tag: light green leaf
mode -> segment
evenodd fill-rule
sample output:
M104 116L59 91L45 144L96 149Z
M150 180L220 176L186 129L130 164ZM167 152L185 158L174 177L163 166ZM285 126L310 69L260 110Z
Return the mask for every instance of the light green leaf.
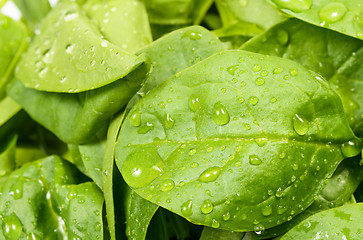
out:
M222 52L206 59L188 68L169 79L150 92L135 105L125 120L120 132L116 148L116 162L127 184L134 189L136 193L150 201L181 215L193 223L235 231L258 231L278 225L307 208L325 185L325 180L331 176L337 166L343 159L360 153L359 143L352 132L345 117L339 97L318 76L294 62L284 59L236 50ZM172 126L168 122L171 117L174 121ZM289 75L289 79L284 79L284 75Z
M86 11L87 15L91 18L105 38L125 51L130 53L134 53L143 47L152 42L151 32L147 14L144 4L138 0L115 0L111 1L89 0L83 7Z
M35 37L31 43L27 51L18 64L16 73L16 77L21 80L26 87L51 92L57 92L76 93L98 88L112 83L128 74L139 66L144 61L143 57L138 57L124 51L124 50L103 38L96 28L82 12L76 3L70 3L64 2L57 5L44 20L40 30L40 34Z
M358 204L353 204L340 207L321 212L314 215L302 222L282 237L281 240L296 239L296 240L303 239L313 239L311 240L320 239L327 239L331 240L346 239L363 239L363 225L362 227L363 217L362 213L363 211L363 203Z
M48 13L51 9L51 7L48 0L34 0L30 1L24 0L13 0L14 2L21 12L22 16L30 29L34 31L37 27L37 26L43 19Z
M337 33L333 31L325 29L308 24L296 19L290 19L270 29L263 34L252 39L242 46L242 49L259 53L283 57L293 60L318 73L328 80L332 88L338 93L342 100L345 112L348 118L350 124L356 135L363 136L363 104L363 71L361 67L363 59L363 42L357 39Z
M337 0L335 1L325 0L270 0L275 6L284 12L292 16L300 19L311 24L331 29L347 35L361 39L363 39L363 6L360 0Z
M26 42L27 32L23 24L14 20L7 16L0 14L0 100L5 97L5 87L8 82L13 76L13 69L19 58L22 52L25 48L27 44Z

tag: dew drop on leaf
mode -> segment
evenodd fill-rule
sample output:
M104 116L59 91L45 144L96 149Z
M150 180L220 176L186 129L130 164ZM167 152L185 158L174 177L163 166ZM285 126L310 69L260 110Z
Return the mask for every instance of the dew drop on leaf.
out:
M199 180L202 182L206 182L204 183L215 181L218 177L220 173L221 169L220 167L211 167L203 171L199 177Z
M272 207L269 205L262 207L261 211L263 216L268 216L272 214Z
M189 99L189 107L191 111L195 112L200 108L200 104L199 99L195 94L192 94Z
M262 164L262 160L256 155L250 155L249 158L249 163L252 165L260 165Z
M141 125L141 115L140 113L135 111L133 114L132 113L129 119L131 127L132 126L137 127Z
M321 8L319 12L319 16L322 23L333 23L338 21L342 19L347 11L347 10L346 6L342 3L336 2L330 2Z
M169 113L166 115L166 124L165 122L166 127L170 129L173 128L175 122L174 120Z
M264 84L265 80L264 82L264 78L260 77L258 77L255 82L256 84L256 85L260 86Z
M230 119L229 113L228 112L224 105L220 102L217 102L214 106L212 112L212 118L214 122L218 125L222 125L221 126L226 124L229 123Z
M185 202L181 205L181 212L183 215L183 216L187 217L192 215L193 211L192 213L192 207L193 205L192 200L189 200Z
M23 227L21 222L14 212L10 214L10 215L2 217L3 224L2 229L2 231L5 237L5 239L19 239L22 233L22 229Z
M164 181L161 185L161 191L165 192L170 191L174 188L175 184L175 183L172 179L168 179Z
M208 214L212 212L214 207L212 203L208 198L207 200L205 200L202 204L200 208L202 213L204 214Z
M215 228L219 228L220 224L217 220L213 219L212 222L212 227Z
M235 66L231 66L227 68L227 72L233 76L235 75L235 71L239 68L239 65L233 65Z
M164 164L158 153L154 150L148 150L144 149L141 151L135 152L128 155L123 164L121 170L123 176L126 182L133 188L139 188L146 187L160 175L163 169Z
M353 140L346 142L341 145L341 149L342 153L345 158L353 157L357 155L361 152L361 145L359 141L357 140Z
M249 99L250 104L254 106L255 105L259 102L259 99L255 96L251 96Z
M307 120L304 116L296 114L293 117L293 125L295 132L299 135L305 135L308 131L309 128L309 124Z

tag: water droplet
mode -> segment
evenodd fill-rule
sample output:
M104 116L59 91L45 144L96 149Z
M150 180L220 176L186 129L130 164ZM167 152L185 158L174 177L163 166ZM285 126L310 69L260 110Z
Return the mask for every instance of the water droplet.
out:
M223 213L222 217L224 221L228 221L230 218L230 213L228 212L224 214Z
M74 54L73 53L75 46L74 44L68 44L65 49L66 49L66 53L72 55L70 54Z
M248 84L244 81L241 82L241 87L244 87Z
M189 155L191 155L191 156L195 154L196 153L196 149L192 149L189 151Z
M214 148L212 147L208 147L207 150L208 153L212 152Z
M175 122L173 118L171 117L169 113L166 115L166 123L165 123L167 128L171 129L172 128L173 128Z
M146 124L142 126L141 125L137 131L139 134L145 134L151 130L154 129L154 125L152 123L148 122L146 122Z
M273 72L274 74L278 74L282 72L283 68L282 70L282 67L278 67L274 69Z
M102 228L102 224L98 222L99 223L96 223L95 229L96 231L100 231Z
M260 86L264 84L265 80L264 82L264 78L260 77L258 77L255 82L256 84L256 85Z
M278 29L277 34L277 41L278 41L280 45L285 45L287 44L289 40L289 36L288 32L282 29Z
M253 66L253 71L256 72L260 71L261 70L261 66L257 64Z
M212 113L212 117L213 121L218 125L222 125L221 126L226 124L229 123L230 119L230 118L229 114L227 110L221 102L218 102L214 105Z
M263 147L266 143L268 139L266 138L256 138L255 141L259 147Z
M249 99L250 104L254 106L255 105L259 102L259 99L255 96L251 96Z
M24 184L23 180L19 180L17 181L11 186L10 191L12 193L14 200L21 199L23 196L23 184Z
M192 213L192 207L193 205L192 200L189 200L185 202L181 205L181 212L183 215L183 216L187 217L192 215L193 211Z
M202 34L200 32L192 30L188 31L183 35L188 37L192 40L198 40L202 38Z
M353 157L357 155L361 152L361 143L357 140L353 139L355 140L352 140L342 144L341 146L341 150L344 157L346 158Z
M277 211L279 215L280 215L286 212L287 210L288 209L284 206L279 206Z
M101 42L101 46L104 47L108 47L109 43L109 42L110 41L104 40Z
M263 216L268 216L272 214L272 207L269 205L262 207L261 211Z
M282 197L283 193L283 190L280 188L278 188L276 192L275 196L278 198Z
M132 126L137 127L141 125L141 114L139 112L135 111L130 117L129 119L131 127Z
M3 234L5 237L5 239L10 239L8 240L16 239L20 239L20 237L22 233L22 224L20 220L16 215L15 213L11 213L10 215L2 217L3 224L2 229Z
M271 103L274 103L278 100L274 97L272 97L270 100Z
M192 168L196 168L200 165L196 162L193 162L191 165Z
M142 149L141 151L135 152L128 155L122 166L121 171L124 178L127 183L133 188L141 188L147 186L158 177L159 177L162 171L164 163L155 149Z
M199 177L199 180L206 183L209 182L215 181L218 177L220 173L221 169L220 167L211 167L209 168L208 168L204 171L203 171Z
M309 124L307 120L304 116L296 114L293 117L293 125L295 132L299 135L305 135L308 131L309 128Z
M262 164L262 160L256 155L250 155L249 158L249 163L252 165L260 165Z
M78 202L80 204L86 203L85 202L85 200L83 199L78 199L77 203Z
M290 69L290 71L289 72L292 77L294 77L298 74L298 70L296 69Z
M214 208L212 203L211 201L207 199L208 200L205 200L202 204L200 208L202 213L204 214L208 214L213 211L213 207Z
M77 190L74 188L73 188L68 192L67 197L67 199L70 200L76 198L78 194Z
M255 226L254 229L254 230L257 235L261 235L262 233L265 229L263 225L261 224L259 224Z
M319 14L320 19L323 24L328 23L333 23L338 21L342 19L347 11L347 10L346 6L342 3L336 2L331 2L327 4L320 9Z
M280 8L290 10L294 12L301 12L310 9L312 5L312 0L271 0Z
M161 185L161 191L165 192L170 191L175 187L175 183L172 179L168 179L164 181Z
M213 219L212 222L212 226L213 228L217 228L221 225L220 224L217 220Z
M189 107L191 111L195 112L200 108L200 104L199 99L196 95L192 94L189 99Z
M66 12L64 18L65 21L70 21L76 19L78 17L78 13L74 12Z
M227 68L227 72L233 76L235 75L235 71L239 68L239 65L233 65L235 66L231 66Z

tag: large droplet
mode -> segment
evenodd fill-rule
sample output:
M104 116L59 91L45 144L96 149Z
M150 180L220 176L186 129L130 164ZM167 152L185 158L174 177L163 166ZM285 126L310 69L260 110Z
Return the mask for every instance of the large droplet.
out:
M255 140L256 144L260 147L263 147L266 143L268 139L266 138L262 138L264 137L260 138L256 138Z
M250 104L253 105L253 106L257 104L259 100L256 96L251 96L249 99Z
M268 216L272 214L272 207L269 205L262 207L261 211L263 216Z
M260 165L262 164L262 160L256 155L250 155L249 158L249 163L252 165Z
M295 114L293 117L293 125L295 132L299 135L304 135L308 132L309 126L309 124L307 120L304 116L299 114Z
M221 126L226 124L229 123L230 119L229 113L228 112L224 105L220 102L218 102L214 105L212 113L212 118L214 122L218 125L222 125Z
M208 214L213 211L214 206L213 206L212 202L208 199L206 200L202 203L202 204L200 208L202 213L204 214Z
M357 155L361 152L361 143L357 140L353 140L346 142L341 145L341 149L342 153L345 158L353 157Z
M161 191L165 192L170 191L174 188L175 184L175 182L171 179L166 179L161 185Z
M2 230L3 234L7 240L19 239L22 233L22 224L18 217L17 217L15 213L11 213L11 214L2 218L3 223Z
M199 175L199 180L206 183L209 182L215 181L218 177L220 173L221 169L220 167L211 167L202 172L200 176Z
M14 200L15 200L19 199L23 197L23 187L24 181L19 179L17 180L19 181L17 181L11 186L10 191L13 195Z
M320 9L319 14L320 20L324 23L331 23L336 22L343 18L347 10L346 6L344 4L337 2L330 2Z
M189 107L191 111L195 112L200 108L200 104L199 99L195 94L192 94L189 99Z
M139 188L146 187L160 175L163 169L164 164L162 160L156 150L152 149L144 149L137 152L132 153L128 155L121 168L121 172L126 182L133 188Z
M183 215L183 216L187 217L192 215L193 211L192 213L192 207L193 205L192 200L189 200L185 202L181 205L181 212Z
M294 12L301 12L310 9L312 5L312 0L271 0L280 8L290 10Z
M138 112L136 111L130 116L129 121L131 126L137 127L141 125L141 114Z
M166 121L165 123L166 127L170 129L173 128L175 122L174 120L169 113L166 115Z
M192 30L188 31L183 35L188 37L192 40L198 40L202 38L202 34L200 32Z
M227 72L233 76L235 75L235 71L239 68L239 65L233 65L235 66L231 66L227 68Z

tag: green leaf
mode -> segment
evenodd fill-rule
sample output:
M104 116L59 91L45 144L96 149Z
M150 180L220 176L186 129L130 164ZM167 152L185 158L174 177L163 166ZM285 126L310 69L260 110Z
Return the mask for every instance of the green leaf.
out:
M363 20L362 16L363 10L363 6L360 0L339 0L335 1L325 0L270 0L274 5L282 11L292 16L300 19L311 24L331 29L356 38L363 39Z
M357 155L360 151L359 142L352 132L345 117L339 97L316 75L293 61L235 50L222 52L212 56L188 68L169 79L150 92L135 105L125 120L120 132L116 148L116 162L127 184L144 198L184 217L194 223L235 231L261 230L275 226L298 214L309 206L325 185L325 180L330 177L339 163L346 157ZM134 112L140 115L140 121L135 121ZM167 123L171 117L174 121L173 126ZM289 79L284 79L284 75L289 75ZM165 102L165 107L159 104Z
M284 223L273 228L267 229L258 235L251 233L257 239L265 239L275 237L283 234L301 222L305 219L316 213L335 207L339 207L345 204L349 204L351 197L358 187L359 183L363 180L363 167L359 165L360 158L362 157L358 156L353 159L349 158L344 160L338 167L323 190L314 202L304 211L290 220L290 221Z
M16 166L15 153L17 138L16 134L10 138L7 142L3 142L0 146L0 184L1 186L3 182L11 172L15 170Z
M338 93L342 100L345 111L351 126L355 133L359 136L363 136L363 120L362 116L363 112L363 93L363 72L360 66L363 58L363 42L357 39L350 37L325 29L308 24L296 19L290 19L270 29L263 34L257 37L252 39L242 46L242 49L255 52L287 58L298 62L309 69L321 74L324 78L328 80L332 88Z
M141 66L126 77L104 87L76 94L45 92L27 88L22 85L21 81L15 79L8 85L8 94L23 107L26 112L36 121L51 131L59 138L66 143L83 144L91 140L104 124L108 122L111 116L123 108L139 88L147 72L147 66L143 63Z
M245 25L250 24L255 24L261 28L266 29L270 27L278 22L282 21L284 18L280 12L273 7L265 0L256 0L252 1L244 0L216 0L216 5L221 17L224 26L226 27L234 24L237 22L245 22Z
M244 234L245 233L229 231L221 229L217 229L208 227L204 227L200 240L240 240L243 238Z
M362 214L363 210L363 202L358 204L353 204L340 207L321 212L314 215L302 222L282 237L281 240L294 239L298 240L301 239L333 239L331 240L340 239L362 239L363 235L363 226L362 228L363 216Z
M40 30L40 34L34 38L25 54L21 59L17 67L16 76L27 87L50 92L55 92L76 93L98 88L112 83L128 74L142 64L144 60L143 56L137 57L127 52L110 42L102 38L101 34L85 15L82 12L76 3L70 3L66 2L57 4L57 5L44 20Z
M13 69L20 56L22 52L25 48L27 44L26 42L27 32L23 24L19 22L13 20L9 17L2 14L0 14L0 100L5 97L5 87L8 82L13 76Z
M35 30L36 29L38 25L48 13L51 9L51 7L48 0L34 0L30 1L24 0L13 0L16 5L19 9L28 26L31 30Z
M152 42L151 31L145 7L143 3L137 0L115 0L111 1L89 0L83 7L86 11L87 15L91 18L105 38L125 51L131 53L138 51L141 48Z
M2 239L34 238L39 239L58 239L78 237L83 239L96 238L102 239L103 234L102 227L102 210L103 200L102 193L94 183L84 183L76 185L79 182L77 173L71 165L55 156L51 156L46 158L27 164L12 173L0 189L1 193L0 198L0 225L4 228L0 233Z

